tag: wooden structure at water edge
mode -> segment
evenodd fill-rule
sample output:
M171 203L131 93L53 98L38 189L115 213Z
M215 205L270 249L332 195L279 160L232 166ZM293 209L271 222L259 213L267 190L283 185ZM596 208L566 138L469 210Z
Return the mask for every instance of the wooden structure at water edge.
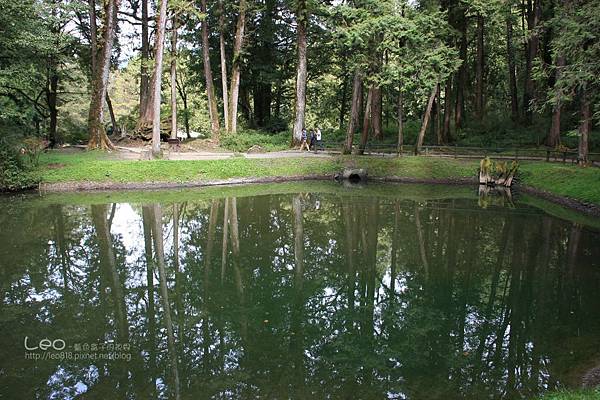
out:
M488 157L485 158L480 161L479 178L479 183L482 185L511 187L513 180L518 168L518 162L516 161L509 162L501 161L495 162Z

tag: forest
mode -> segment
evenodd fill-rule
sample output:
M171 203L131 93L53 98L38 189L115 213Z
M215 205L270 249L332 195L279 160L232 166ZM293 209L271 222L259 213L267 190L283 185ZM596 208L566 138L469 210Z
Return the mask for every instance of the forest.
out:
M343 153L362 153L367 143L385 143L400 149L407 145L417 154L423 144L492 147L541 147L574 151L580 164L587 164L589 152L599 147L600 140L593 130L599 120L600 32L600 2L591 0L409 0L366 0L344 1L298 0L174 0L168 1L134 0L0 0L0 136L5 160L15 159L14 150L40 145L59 148L63 144L86 144L89 149L113 149L116 142L123 140L152 144L152 155L161 156L161 138L207 138L226 147L235 147L239 142L285 148L299 145L302 129L322 128L325 141L339 147Z

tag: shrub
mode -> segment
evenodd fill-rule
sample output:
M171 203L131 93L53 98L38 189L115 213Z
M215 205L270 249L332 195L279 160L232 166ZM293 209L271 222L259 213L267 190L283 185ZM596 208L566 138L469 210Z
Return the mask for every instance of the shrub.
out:
M22 157L21 150L22 147L15 145L15 143L3 137L0 141L0 191L15 191L33 188L38 183L38 179L34 176L29 167Z

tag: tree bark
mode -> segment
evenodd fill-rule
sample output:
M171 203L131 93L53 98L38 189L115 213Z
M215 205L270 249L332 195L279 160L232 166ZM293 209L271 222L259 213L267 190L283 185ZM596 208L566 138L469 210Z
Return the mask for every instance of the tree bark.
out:
M354 133L355 133L359 118L362 93L362 79L360 71L357 69L354 73L353 83L352 100L347 132L343 152L345 154L349 154L352 152Z
M433 89L428 102L423 121L421 128L418 135L417 141L414 148L414 154L417 155L419 154L424 138L428 123L430 118L431 112L436 95L438 91L439 86L440 85L436 84Z
M302 131L305 127L306 95L307 71L307 36L308 14L305 0L298 0L298 7L296 12L298 41L297 43L298 51L298 60L296 86L296 113L292 139L292 146L300 145L302 135Z
M49 123L49 130L48 134L50 147L54 147L61 144L61 139L58 134L57 126L58 116L57 98L58 84L58 76L55 61L50 59L49 64L49 79L48 86L46 90L46 97L49 113L50 120ZM55 59L52 55L51 58Z
M88 149L114 149L113 145L107 137L103 124L103 106L106 99L110 65L110 59L117 23L117 12L120 4L120 0L108 0L106 7L104 27L103 44L97 64L92 83L93 89L88 118L89 137Z
M177 27L177 18L175 12L172 18L171 50L170 80L171 96L171 138L176 140L177 136Z
M374 86L371 86L368 91L367 98L363 120L363 124L362 129L361 138L357 152L358 155L363 155L365 150L369 135L371 117L370 112L371 114L372 106L371 108L373 98Z
M211 121L211 132L213 137L217 140L219 139L220 127L218 109L215 94L210 58L208 22L207 11L207 4L206 0L201 0L201 12L206 16L202 23L202 45L203 55L204 71L210 119Z
M231 133L237 133L237 116L240 80L240 58L244 39L246 11L247 5L246 0L240 0L239 5L239 13L236 30L233 52L232 72L230 86L230 92L231 96L229 100L229 119L230 117L229 128Z
M578 134L579 138L578 147L578 161L579 165L587 165L589 161L588 155L589 151L589 136L591 129L591 104L588 91L584 88L582 91L581 102L581 121Z
M344 123L346 115L347 109L347 92L348 80L348 76L345 72L341 88L342 92L340 108L339 121L339 126L340 132L344 127Z
M380 87L374 87L373 92L373 96L371 104L371 120L373 133L373 137L379 140L383 140L382 121L382 91Z
M141 60L140 75L139 112L141 117L147 106L149 90L148 91L149 81L148 71L149 53L149 40L148 17L148 0L141 0L141 44Z
M562 96L562 92L558 92L556 100L553 106L552 123L551 127L545 142L547 146L555 148L560 145L560 126L561 122ZM566 63L565 57L561 55L558 55L555 62L556 68L556 74L555 72L556 82L560 81L562 70Z
M442 142L447 145L451 140L450 125L452 110L452 79L453 78L449 77L446 83L445 91L444 106L444 119L442 131Z
M477 51L476 74L476 91L475 106L477 118L481 120L483 118L484 98L484 23L484 18L480 13L477 17Z
M467 29L467 20L465 14L465 10L461 8L460 23L460 30L461 36L459 50L459 56L462 63L457 74L456 91L455 118L455 128L459 129L463 127L464 97L464 91L467 81L467 52L468 48Z
M111 99L107 89L106 98L106 102L111 122L112 130L112 135L118 134L119 130Z
M519 120L519 110L517 88L515 57L513 42L513 24L510 16L511 12L510 7L506 21L507 37L507 59L509 79L509 89L511 101L511 118L514 123Z
M152 99L152 153L153 157L157 158L161 156L161 139L160 132L161 128L160 119L161 87L164 46L164 42L166 27L166 20L167 0L161 0L159 12L157 20L157 30L155 48L155 64L152 79L152 90L153 94Z
M527 5L526 9L527 15L527 22L529 34L529 37L526 44L526 64L524 74L523 113L525 117L525 122L530 124L532 115L530 104L534 97L534 83L532 75L533 62L538 53L539 45L539 37L535 29L539 25L541 18L541 5L540 0L527 0Z
M229 106L229 100L227 80L226 51L225 53L224 23L225 13L223 1L221 0L219 3L219 30L220 52L220 59L221 75L223 103L225 130L230 133L230 129Z

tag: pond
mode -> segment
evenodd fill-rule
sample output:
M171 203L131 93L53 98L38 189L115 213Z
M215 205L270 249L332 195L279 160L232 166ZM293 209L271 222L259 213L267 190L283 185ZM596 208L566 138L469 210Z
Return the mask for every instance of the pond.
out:
M595 221L563 219L560 211L528 196L479 198L475 188L413 185L376 185L348 188L328 183L303 183L178 191L76 194L0 198L1 333L0 398L14 399L79 398L147 398L383 399L524 398L556 388L578 386L586 370L600 364L600 234Z

